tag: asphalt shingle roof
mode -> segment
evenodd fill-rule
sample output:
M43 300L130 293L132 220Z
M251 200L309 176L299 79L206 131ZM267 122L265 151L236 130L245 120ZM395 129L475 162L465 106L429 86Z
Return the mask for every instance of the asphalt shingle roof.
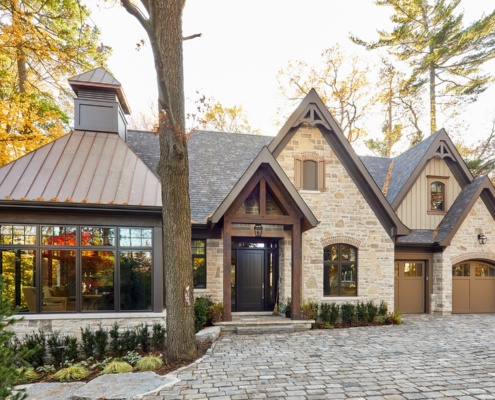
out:
M427 151L439 133L430 136L415 146L400 155L394 159L394 165L391 176L386 197L389 203L392 203L403 187Z
M270 143L273 137L267 136L207 131L195 131L190 136L188 143L188 148L190 183L191 218L194 223L205 223L208 217L212 214L225 198L258 154L262 148ZM128 131L127 142L129 146L155 174L160 154L158 136L142 131Z
M385 157L363 156L359 157L380 189L382 191L384 186L389 167L393 159L391 158Z

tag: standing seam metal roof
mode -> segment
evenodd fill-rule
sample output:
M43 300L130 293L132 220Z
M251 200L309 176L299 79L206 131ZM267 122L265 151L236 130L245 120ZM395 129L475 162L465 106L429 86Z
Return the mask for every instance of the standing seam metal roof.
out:
M24 156L0 169L0 200L15 200L52 201L101 204L117 204L153 206L161 206L161 191L158 179L117 134L86 131L74 131Z

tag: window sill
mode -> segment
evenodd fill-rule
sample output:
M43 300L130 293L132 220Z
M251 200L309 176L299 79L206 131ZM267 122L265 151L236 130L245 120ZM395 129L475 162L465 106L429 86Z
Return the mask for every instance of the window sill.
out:
M321 192L322 191L316 190L309 190L301 189L300 192L302 194L320 194Z
M342 302L350 300L354 301L358 301L369 300L368 298L361 296L323 296L321 299L321 301L340 301Z
M428 213L426 214L431 215L446 215L447 211L432 211L430 210L426 212Z

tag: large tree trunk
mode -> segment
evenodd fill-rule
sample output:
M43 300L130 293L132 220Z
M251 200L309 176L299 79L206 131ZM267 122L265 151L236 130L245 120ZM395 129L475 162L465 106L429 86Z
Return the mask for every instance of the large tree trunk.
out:
M158 52L154 51L159 91L159 100L161 120L160 131L160 149L161 153L158 171L161 180L163 208L162 214L163 222L163 244L167 323L167 345L169 358L190 360L197 357L197 349L195 341L193 285L191 247L191 229L187 141L185 131L184 90L182 38L182 17L183 1L168 0L156 2L155 25L156 44L152 44Z
M149 37L155 63L159 96L158 100L160 120L159 136L161 153L158 168L162 189L163 247L166 309L167 315L167 339L168 359L173 360L191 360L197 358L197 349L195 340L193 284L191 249L191 229L188 169L187 140L185 129L184 92L182 37L182 13L185 0L166 0L154 1L140 0L150 17L145 17L130 0L121 0L127 11L136 17L145 29Z

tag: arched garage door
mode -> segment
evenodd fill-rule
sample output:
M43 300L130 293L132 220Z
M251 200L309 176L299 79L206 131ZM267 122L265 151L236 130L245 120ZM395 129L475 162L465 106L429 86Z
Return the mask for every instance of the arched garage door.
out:
M453 282L452 295L452 313L488 313L495 312L495 266L479 261L469 261L457 264L452 267Z

